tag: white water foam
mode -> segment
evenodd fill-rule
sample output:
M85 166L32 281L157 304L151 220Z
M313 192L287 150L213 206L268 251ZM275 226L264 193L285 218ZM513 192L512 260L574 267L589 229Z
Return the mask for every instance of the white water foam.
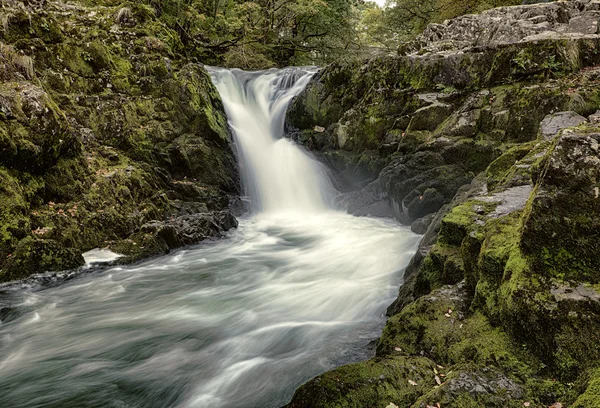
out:
M334 192L323 166L292 141L283 137L285 115L287 108L293 97L302 91L314 73L315 69L297 68L252 72L210 68L211 75L224 103L231 127L234 132L244 183L252 200L254 210L268 212L279 211L306 212L317 212L330 208Z

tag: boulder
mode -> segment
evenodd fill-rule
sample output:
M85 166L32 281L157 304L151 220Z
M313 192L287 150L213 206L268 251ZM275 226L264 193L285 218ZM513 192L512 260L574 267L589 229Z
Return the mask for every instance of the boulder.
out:
M532 256L538 269L544 270L547 275L563 279L600 283L600 259L597 255L597 246L600 241L600 133L592 131L579 131L565 130L559 138L555 148L546 160L545 169L540 176L535 196L531 202L531 209L524 225L522 247L525 253Z
M549 115L545 117L540 126L540 130L542 137L546 139L553 138L560 130L580 125L587 121L584 117L572 111L562 112Z
M236 218L228 210L215 213L202 213L183 216L174 218L167 221L159 222L153 222L145 224L140 228L142 233L155 235L164 241L169 249L173 249L185 246L193 245L199 243L208 238L216 238L223 235L227 231L238 226Z
M436 213L432 213L425 216L414 221L411 225L411 229L414 233L422 235L426 233L433 221L436 215Z

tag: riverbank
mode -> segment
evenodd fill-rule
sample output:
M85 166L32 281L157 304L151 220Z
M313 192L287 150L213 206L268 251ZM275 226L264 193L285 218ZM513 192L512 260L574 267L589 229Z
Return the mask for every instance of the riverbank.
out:
M0 281L20 279L41 271L57 271L83 266L82 253L94 248L107 248L125 255L133 261L216 236L237 225L233 213L239 213L239 179L230 136L221 101L205 69L187 57L177 45L177 34L157 22L151 9L143 5L91 6L81 3L37 2L4 2L0 10L3 28L0 32L0 184Z
M299 389L289 407L523 407L598 407L597 376L600 363L597 347L600 319L596 250L600 215L597 201L599 152L598 35L595 2L571 1L496 9L429 27L421 37L405 47L404 56L378 58L354 64L335 64L323 70L290 108L289 125L295 137L336 170L338 184L348 189L340 201L352 214L390 215L426 233L406 273L399 297L388 310L390 318L378 343L376 357L363 363L342 367L314 379Z

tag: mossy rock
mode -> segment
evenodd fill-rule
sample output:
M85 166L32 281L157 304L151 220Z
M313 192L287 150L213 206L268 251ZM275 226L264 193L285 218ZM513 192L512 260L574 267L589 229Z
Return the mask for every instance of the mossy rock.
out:
M29 236L20 241L8 260L3 266L2 273L2 280L6 281L20 279L27 277L32 274L50 271L59 271L77 268L85 263L80 251L72 248L67 248L53 240L40 239Z
M391 403L403 408L410 408L418 397L435 385L433 371L436 366L434 362L424 357L395 356L397 357L377 358L361 363L341 367L315 378L297 390L288 408L318 408L341 407L368 408L384 408Z
M598 198L600 189L598 169L598 142L600 138L593 128L587 132L568 133L558 137L556 145L548 155L546 164L539 177L537 195L532 199L524 228L522 246L524 252L534 258L536 268L555 278L595 284L600 282L600 262L595 253L599 237L600 217Z
M573 408L596 408L600 407L600 370L595 370L588 374L589 378L585 390L575 401L571 406Z

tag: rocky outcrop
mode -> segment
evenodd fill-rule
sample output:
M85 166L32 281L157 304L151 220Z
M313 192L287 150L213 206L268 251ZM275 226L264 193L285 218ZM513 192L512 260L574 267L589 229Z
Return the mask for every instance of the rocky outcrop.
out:
M376 356L368 361L339 368L309 381L297 391L289 407L557 407L597 407L600 400L599 379L600 356L597 349L600 318L597 257L599 196L598 61L587 56L598 51L597 32L568 32L595 15L596 2L572 1L492 10L481 16L465 16L428 29L423 36L440 35L429 44L406 56L379 58L352 65L340 64L325 68L291 107L289 123L299 139L322 156L375 154L387 164L366 186L339 196L340 203L356 214L389 214L421 231L428 225L418 250L406 270L399 296L387 311L390 317L378 342ZM555 34L535 35L538 23ZM578 55L567 64L566 55ZM315 135L314 126L326 129Z
M215 239L223 237L227 231L237 227L238 223L234 215L228 211L192 214L177 217L164 221L153 221L141 226L139 232L132 235L127 239L119 242L113 246L113 250L122 253L133 254L124 259L120 259L120 262L130 262L160 253L167 253L171 250L200 243L209 239Z
M593 0L572 0L535 4L517 7L502 7L489 10L477 15L467 15L448 20L441 24L430 24L416 40L402 47L404 52L423 54L428 53L450 53L467 50L479 47L491 47L515 43L537 41L548 39L561 39L594 38L599 33L600 3Z
M542 137L509 150L492 163L471 185L464 187L454 200L431 226L410 266L398 299L389 311L391 316L378 343L376 357L370 361L340 368L316 378L298 390L290 407L325 407L334 406L385 407L392 403L400 407L421 407L432 406L457 407L473 406L502 407L594 406L598 400L597 371L600 361L597 347L600 322L600 296L594 247L600 238L597 222L600 217L597 191L600 154L598 144L600 128L586 121L577 127L562 129L549 140Z
M478 16L464 16L445 23L441 38L462 38L452 50L441 52L428 51L395 57L380 57L361 62L333 64L320 72L303 93L292 104L288 113L288 125L294 138L316 152L345 181L337 183L356 190L339 198L340 205L355 214L393 215L406 224L439 209L451 201L457 190L513 145L535 139L540 129L540 122L550 113L573 111L570 117L555 118L542 124L543 132L552 132L562 121L570 125L597 110L598 49L600 38L598 34L566 35L560 22L545 28L557 35L534 39L516 31L514 39L507 39L491 26L488 20L511 26L537 16L551 16L562 10L569 15L559 20L568 22L572 18L595 15L595 3L574 1L495 9ZM477 42L483 35L473 26L492 31L483 48ZM429 38L437 26L430 26L421 39L437 43ZM359 168L357 163L370 164L371 171L351 171Z
M222 104L204 68L181 53L177 34L157 22L154 8L135 3L106 4L47 2L13 2L0 5L0 109L0 281L22 278L34 271L65 269L83 264L81 253L96 247L118 250L132 259L163 252L179 244L185 245L216 234L215 228L232 228L236 223L218 221L239 189L235 161ZM208 222L193 222L199 230L192 238L160 243L158 230L143 230L144 225L174 219L186 220L197 215Z

